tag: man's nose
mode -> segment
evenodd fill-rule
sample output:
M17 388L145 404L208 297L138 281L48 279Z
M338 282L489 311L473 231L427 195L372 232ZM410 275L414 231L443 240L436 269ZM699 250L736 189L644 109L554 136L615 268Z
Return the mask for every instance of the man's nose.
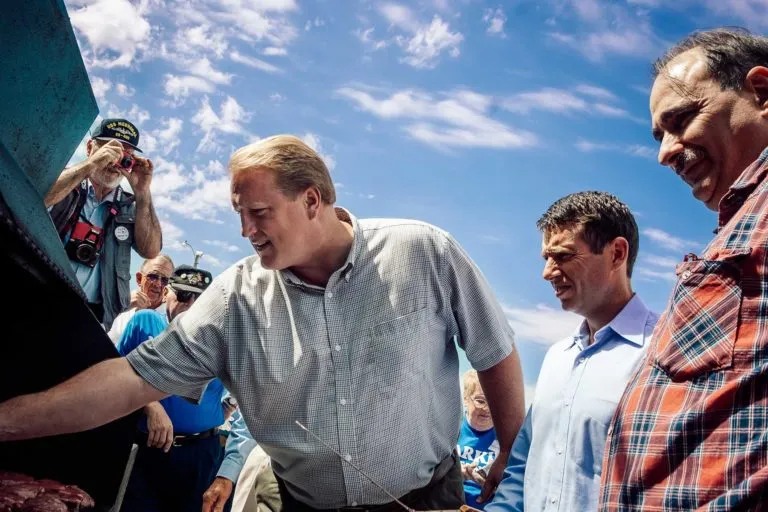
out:
M241 222L241 237L249 238L257 232L258 232L258 228L252 218L248 215L242 212L241 212L240 216Z
M551 281L552 279L556 277L558 270L554 261L552 258L548 258L545 263L542 273L542 277L547 281Z
M658 162L664 166L669 166L673 165L676 158L684 151L684 147L680 141L679 137L666 133L665 133L659 148L658 157Z

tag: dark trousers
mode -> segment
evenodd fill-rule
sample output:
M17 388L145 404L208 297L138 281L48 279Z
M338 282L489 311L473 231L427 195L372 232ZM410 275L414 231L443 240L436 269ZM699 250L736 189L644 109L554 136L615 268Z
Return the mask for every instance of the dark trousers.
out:
M122 506L120 512L200 512L202 508L202 496L213 481L223 459L224 450L220 443L219 435L189 442L179 446L172 446L169 452L165 453L160 449L146 447L146 437L139 448Z
M453 454L440 464L448 464L447 471L436 468L435 475L427 486L414 490L399 498L405 505L417 510L459 509L464 503L463 478L461 472L460 459ZM311 512L317 510L295 499L287 489L283 480L277 477L283 512ZM350 511L363 512L400 512L404 509L394 501L383 505L361 505L357 507L347 507ZM333 510L346 510L342 508Z

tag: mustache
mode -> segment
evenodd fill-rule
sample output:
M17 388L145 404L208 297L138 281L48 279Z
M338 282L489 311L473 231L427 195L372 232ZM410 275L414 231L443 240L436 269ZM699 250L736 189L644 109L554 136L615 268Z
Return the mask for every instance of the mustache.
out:
M671 162L670 166L679 174L685 170L690 163L705 157L705 151L701 149L686 148Z

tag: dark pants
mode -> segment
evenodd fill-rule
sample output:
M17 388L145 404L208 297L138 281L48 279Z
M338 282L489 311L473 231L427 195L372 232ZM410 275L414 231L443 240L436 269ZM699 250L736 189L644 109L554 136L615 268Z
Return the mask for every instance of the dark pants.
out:
M457 456L453 455L441 464L449 464L447 472L436 469L434 478L427 486L414 490L399 498L406 505L416 510L458 509L464 502L463 478L461 472L460 460ZM309 512L317 510L310 507L295 499L288 491L283 480L277 477L283 512ZM357 507L348 507L350 511L385 512L400 512L404 509L394 501L383 505L361 505ZM333 510L346 510L342 508Z
M220 443L219 435L189 442L181 446L172 446L169 452L165 453L160 449L146 447L146 437L140 445L120 512L200 512L202 508L202 496L213 481L223 459L224 450Z

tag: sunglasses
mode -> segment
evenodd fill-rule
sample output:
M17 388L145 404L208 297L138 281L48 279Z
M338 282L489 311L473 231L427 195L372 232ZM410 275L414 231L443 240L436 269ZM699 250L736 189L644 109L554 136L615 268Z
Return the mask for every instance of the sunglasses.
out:
M166 286L169 282L169 277L163 276L159 274L154 273L150 273L145 275L146 278L153 282L158 282L158 281L164 286Z

